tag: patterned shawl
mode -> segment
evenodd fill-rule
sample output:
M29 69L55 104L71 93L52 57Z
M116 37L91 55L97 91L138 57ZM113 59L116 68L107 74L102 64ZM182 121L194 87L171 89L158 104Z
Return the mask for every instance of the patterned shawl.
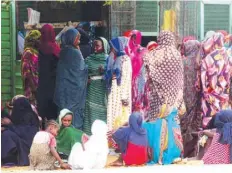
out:
M39 40L41 36L41 33L37 30L31 30L25 38L24 48L25 50L29 48L30 49L34 52L33 53L39 54L38 53Z
M186 111L187 113L181 119L182 135L187 149L191 147L191 145L187 146L188 142L195 142L190 140L194 139L193 138L191 134L193 131L197 131L201 126L201 121L202 117L201 116L199 94L195 87L195 83L197 79L197 68L196 59L200 49L200 42L196 40L189 40L183 44L184 56L183 60L184 70L184 99L186 106ZM186 149L184 153L188 153L188 150Z
M203 116L206 117L214 116L220 110L225 107L228 100L228 95L227 90L230 83L229 78L230 80L230 64L228 55L225 48L223 47L224 45L224 36L220 33L216 33L210 38L205 42L203 46L205 50L210 53L202 60L201 73L202 90L203 94L202 101Z
M149 120L156 119L162 105L166 103L170 106L175 106L179 108L182 103L183 97L183 83L184 85L183 76L183 67L181 55L178 51L175 46L175 40L174 36L171 32L167 31L162 31L158 38L158 47L154 50L150 52L152 57L148 61L149 75L151 83L151 100L149 116Z

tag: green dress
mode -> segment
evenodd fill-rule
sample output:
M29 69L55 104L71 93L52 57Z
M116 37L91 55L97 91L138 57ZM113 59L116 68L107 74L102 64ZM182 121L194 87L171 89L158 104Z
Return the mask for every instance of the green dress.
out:
M99 71L99 66L105 67L106 59L108 56L107 51L108 53L108 43L104 38L100 37L103 43L104 51L103 53L97 54L92 54L86 59L86 63L88 66L88 73L89 79L91 79L90 83L88 83L87 88L87 93L85 109L84 126L84 132L89 135L91 135L91 127L93 123L96 119L102 120L102 121L106 122L107 118L107 105L106 88L104 80L102 78L104 73Z
M76 142L82 143L83 142L84 132L81 131L72 126L68 127L64 127L62 126L56 138L57 142L57 151L60 153L64 153L65 155L69 155L73 146Z

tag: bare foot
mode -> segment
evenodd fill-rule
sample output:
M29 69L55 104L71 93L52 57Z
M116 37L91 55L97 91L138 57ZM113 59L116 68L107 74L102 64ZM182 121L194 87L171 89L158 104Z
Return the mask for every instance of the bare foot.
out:
M108 165L111 166L123 166L123 162L121 158L118 159L110 164Z

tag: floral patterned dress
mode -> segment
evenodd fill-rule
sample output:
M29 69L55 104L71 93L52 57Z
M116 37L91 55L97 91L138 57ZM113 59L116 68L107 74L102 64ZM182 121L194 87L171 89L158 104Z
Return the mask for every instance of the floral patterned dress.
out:
M31 48L26 48L24 51L21 62L22 63L21 70L23 82L24 95L30 100L31 104L36 105L36 92L38 85L38 52L34 50Z

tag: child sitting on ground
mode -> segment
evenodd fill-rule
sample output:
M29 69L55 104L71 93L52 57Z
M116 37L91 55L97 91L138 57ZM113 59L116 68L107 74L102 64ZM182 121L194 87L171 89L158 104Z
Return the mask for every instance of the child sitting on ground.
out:
M61 168L66 169L70 169L70 167L68 164L64 163L63 162L56 150L56 142L55 135L56 137L59 129L59 125L56 121L52 120L51 120L47 122L46 129L45 131L39 131L35 136L31 147L29 156L30 164L30 168L33 170L51 170L55 169L55 165L54 164L57 159L60 164Z

